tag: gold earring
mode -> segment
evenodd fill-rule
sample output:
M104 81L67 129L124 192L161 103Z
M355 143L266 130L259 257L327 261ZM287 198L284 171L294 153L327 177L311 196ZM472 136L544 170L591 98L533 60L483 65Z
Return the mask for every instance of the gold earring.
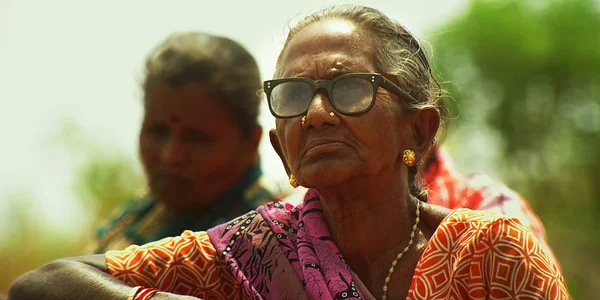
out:
M414 165L415 159L415 153L413 150L407 149L408 150L404 150L402 160L407 166L411 167Z
M302 127L304 127L306 120L306 116L303 116L301 120Z
M290 175L289 180L290 185L294 188L297 188L298 186L298 184L296 180L294 175L292 175L294 174Z
M334 118L335 114L334 112L330 112L329 114L332 118L333 116Z

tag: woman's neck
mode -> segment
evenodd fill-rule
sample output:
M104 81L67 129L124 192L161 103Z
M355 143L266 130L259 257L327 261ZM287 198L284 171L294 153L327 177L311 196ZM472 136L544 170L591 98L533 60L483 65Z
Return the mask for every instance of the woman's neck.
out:
M416 201L410 195L407 187L399 184L402 180L393 176L384 176L388 179L362 179L345 183L341 186L318 188L321 201L322 208L333 238L340 251L351 268L369 286L369 282L378 282L385 279L392 262L396 256L408 243L415 220Z

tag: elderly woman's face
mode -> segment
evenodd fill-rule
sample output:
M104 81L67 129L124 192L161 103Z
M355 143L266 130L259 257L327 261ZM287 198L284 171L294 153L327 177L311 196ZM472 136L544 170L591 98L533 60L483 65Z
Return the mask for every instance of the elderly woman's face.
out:
M301 117L277 120L276 127L277 135L282 152L291 171L302 186L315 187L339 183L360 176L368 176L396 168L401 162L401 152L413 145L412 117L406 113L400 98L379 87L374 106L368 112L353 116L346 116L334 110L324 90L319 90L314 97L307 113L304 128L301 123ZM382 73L376 66L375 59L376 48L368 34L348 21L340 20L324 20L312 24L299 31L289 43L281 59L278 73L280 77L309 77L313 79L329 79L339 74L359 72L366 73Z

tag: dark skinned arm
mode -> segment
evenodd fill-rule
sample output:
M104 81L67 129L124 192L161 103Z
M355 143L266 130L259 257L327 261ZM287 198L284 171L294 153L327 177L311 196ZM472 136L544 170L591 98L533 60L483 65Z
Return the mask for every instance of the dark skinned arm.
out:
M26 273L17 278L10 288L8 298L10 300L42 299L53 300L85 299L126 300L133 289L108 274L105 255L89 255L56 260L45 265L40 268ZM158 293L151 299L156 300L181 299L198 299L193 297L176 295L168 293Z

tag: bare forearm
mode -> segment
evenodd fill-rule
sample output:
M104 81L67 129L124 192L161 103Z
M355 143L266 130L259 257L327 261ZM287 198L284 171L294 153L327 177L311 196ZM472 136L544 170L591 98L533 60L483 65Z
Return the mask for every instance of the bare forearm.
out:
M131 288L111 276L97 267L73 260L64 259L52 262L38 269L22 275L13 283L9 291L9 300L42 299L47 299L51 300L56 299L126 299Z
M36 270L27 273L19 277L12 285L9 292L9 300L42 299L52 300L57 299L67 300L72 299L88 299L125 300L130 294L133 289L108 274L103 254L54 261ZM190 296L183 296L160 292L151 299L162 300L183 300L198 299Z

